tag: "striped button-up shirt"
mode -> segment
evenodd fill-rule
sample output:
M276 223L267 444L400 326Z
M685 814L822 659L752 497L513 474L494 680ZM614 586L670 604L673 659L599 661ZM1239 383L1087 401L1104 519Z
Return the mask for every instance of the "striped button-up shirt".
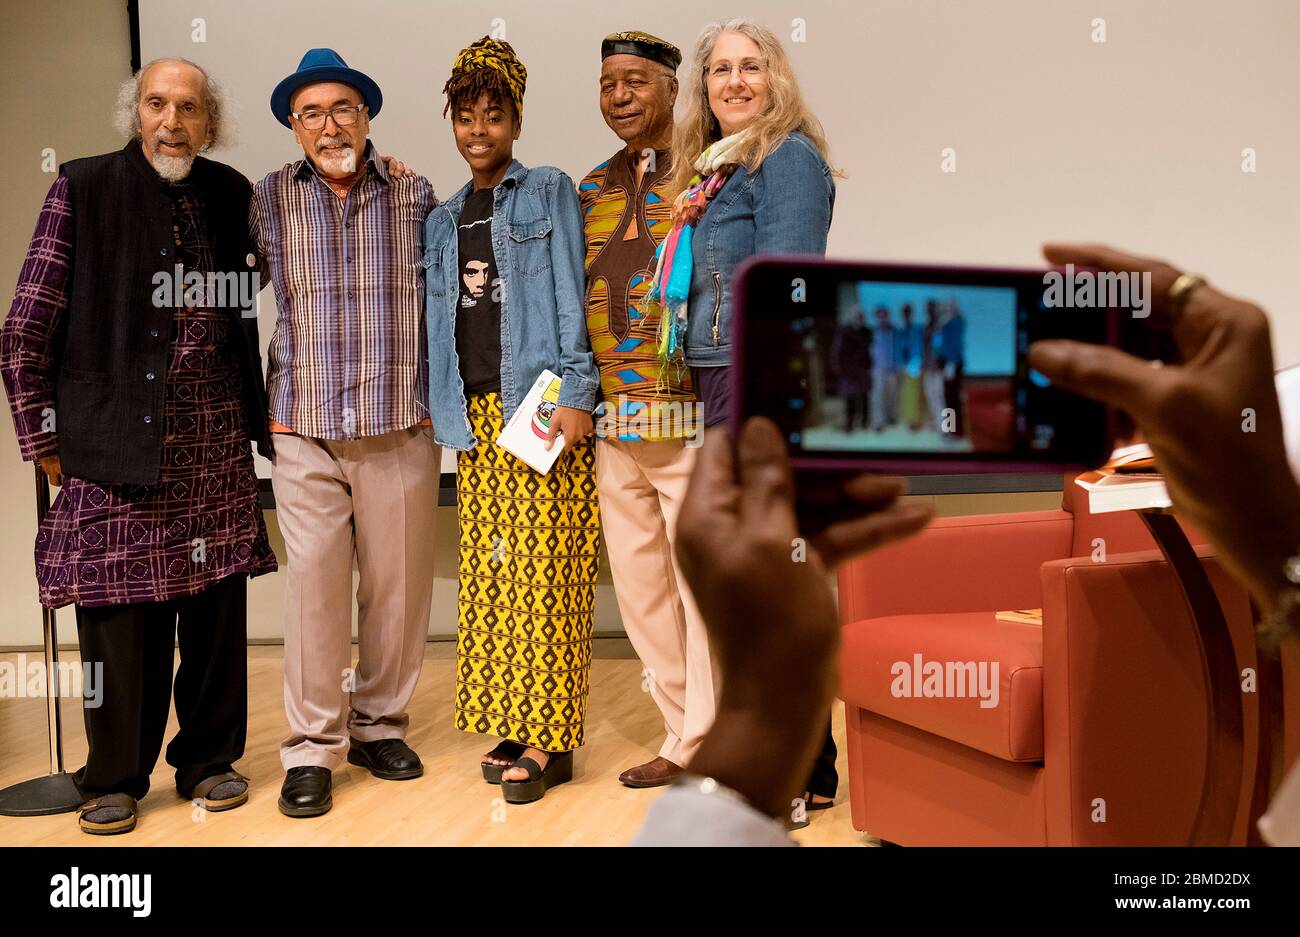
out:
M390 177L371 143L367 143L364 174L341 200L305 159L287 165L254 184L249 228L275 288L279 318L269 347L267 384L271 420L301 435L328 440L378 435L410 426L428 417L428 387L422 255L423 221L436 203L430 183L422 176Z

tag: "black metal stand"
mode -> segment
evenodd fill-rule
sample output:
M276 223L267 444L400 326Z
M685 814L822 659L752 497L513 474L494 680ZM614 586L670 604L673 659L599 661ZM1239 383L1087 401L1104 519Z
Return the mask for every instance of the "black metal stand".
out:
M42 606L44 653L46 676L47 718L51 769L48 775L28 780L0 790L0 816L34 816L58 814L76 810L86 799L77 789L72 776L64 771L62 743L57 627L55 611ZM49 483L38 461L35 465L38 526L50 505Z

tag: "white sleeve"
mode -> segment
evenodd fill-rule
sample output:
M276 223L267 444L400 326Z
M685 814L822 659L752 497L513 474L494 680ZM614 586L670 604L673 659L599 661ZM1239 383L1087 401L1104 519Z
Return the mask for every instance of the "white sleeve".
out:
M1300 846L1300 763L1297 763L1283 780L1268 805L1266 813L1258 820L1257 827L1263 840L1270 846Z
M734 799L689 788L674 787L653 804L641 829L630 845L635 846L792 846L796 845L777 821Z
M1300 365L1294 365L1278 372L1276 376L1276 385L1283 424L1285 446L1289 461L1296 478L1300 482Z

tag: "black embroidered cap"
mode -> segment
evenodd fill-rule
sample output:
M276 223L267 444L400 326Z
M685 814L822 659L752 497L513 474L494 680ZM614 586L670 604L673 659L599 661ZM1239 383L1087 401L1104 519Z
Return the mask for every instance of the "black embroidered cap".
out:
M601 45L601 59L618 54L631 54L661 63L676 71L682 60L682 54L677 47L666 41L647 33L633 30L616 32L606 36Z

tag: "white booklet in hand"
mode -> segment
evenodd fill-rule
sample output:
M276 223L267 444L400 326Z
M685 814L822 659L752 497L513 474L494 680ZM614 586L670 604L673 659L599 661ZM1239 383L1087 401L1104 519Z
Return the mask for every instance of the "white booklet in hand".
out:
M558 433L549 452L545 448L550 423L557 406L562 379L548 369L540 374L496 441L501 446L541 474L548 472L563 449L563 435Z

